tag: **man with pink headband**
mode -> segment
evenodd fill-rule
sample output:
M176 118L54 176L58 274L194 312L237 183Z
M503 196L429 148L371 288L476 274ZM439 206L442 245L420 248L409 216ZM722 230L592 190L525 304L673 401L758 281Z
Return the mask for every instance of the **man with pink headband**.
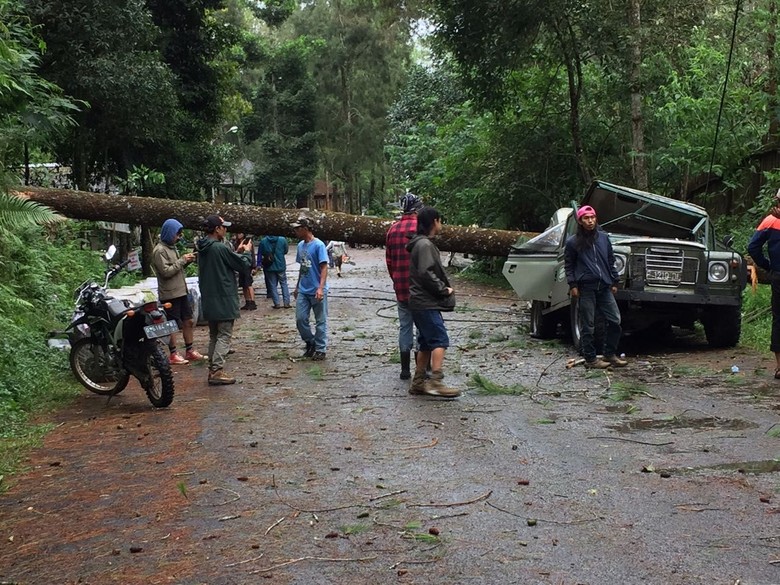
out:
M621 335L621 316L615 298L619 276L616 269L613 249L607 234L598 228L595 210L590 206L583 206L577 210L576 217L579 225L576 233L568 238L565 245L565 270L571 297L579 303L579 314L581 337L581 352L585 360L585 368L605 369L611 366L622 367L627 365L627 361L617 356L616 351ZM594 344L595 318L597 312L602 315L606 323L606 334L604 342L604 359L599 358Z

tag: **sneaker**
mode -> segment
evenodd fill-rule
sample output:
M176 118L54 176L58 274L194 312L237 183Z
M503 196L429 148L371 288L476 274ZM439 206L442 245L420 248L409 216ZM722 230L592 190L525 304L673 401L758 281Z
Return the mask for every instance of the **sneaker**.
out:
M306 348L304 352L301 357L304 358L312 358L315 352L315 344L313 343L306 343Z
M312 356L312 360L315 361L322 361L326 359L326 353L324 352L319 351L315 351L313 355Z
M228 376L222 369L210 371L208 375L208 385L228 385L236 383L236 379Z
M185 354L185 359L189 361L199 361L205 359L203 355L198 352L199 351L192 349L188 349Z
M618 367L624 367L628 364L627 360L615 355L610 356L605 356L605 361L608 362L611 366Z
M284 309L288 309L292 308L292 305L288 304L287 304L283 306Z
M273 304L272 309L280 309L282 308L281 305L274 305Z
M595 358L592 360L584 362L585 367L589 369L604 369L608 368L613 364L600 358Z
M170 354L169 360L170 365L184 365L190 362L177 353Z

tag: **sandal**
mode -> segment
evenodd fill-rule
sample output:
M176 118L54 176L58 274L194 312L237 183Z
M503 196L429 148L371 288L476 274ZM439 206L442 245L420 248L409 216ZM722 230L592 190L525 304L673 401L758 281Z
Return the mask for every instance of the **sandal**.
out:
M774 378L776 379L780 379L780 368L777 368L775 371Z

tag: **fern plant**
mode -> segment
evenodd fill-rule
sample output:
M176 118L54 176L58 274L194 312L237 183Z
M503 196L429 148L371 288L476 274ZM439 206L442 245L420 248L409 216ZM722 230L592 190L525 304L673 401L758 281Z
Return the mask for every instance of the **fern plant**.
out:
M47 207L24 198L4 192L0 192L0 229L14 229L36 225L41 225L62 221L66 218Z

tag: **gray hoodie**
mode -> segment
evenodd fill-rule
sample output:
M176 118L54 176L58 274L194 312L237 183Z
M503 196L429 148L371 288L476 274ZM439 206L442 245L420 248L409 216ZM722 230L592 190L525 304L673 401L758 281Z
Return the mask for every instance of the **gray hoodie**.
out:
M451 287L440 258L440 252L433 242L426 236L418 234L411 238L405 249L410 252L410 293L409 306L411 310L424 310L433 309L443 311L452 311L455 306L455 294L448 294L446 289Z

